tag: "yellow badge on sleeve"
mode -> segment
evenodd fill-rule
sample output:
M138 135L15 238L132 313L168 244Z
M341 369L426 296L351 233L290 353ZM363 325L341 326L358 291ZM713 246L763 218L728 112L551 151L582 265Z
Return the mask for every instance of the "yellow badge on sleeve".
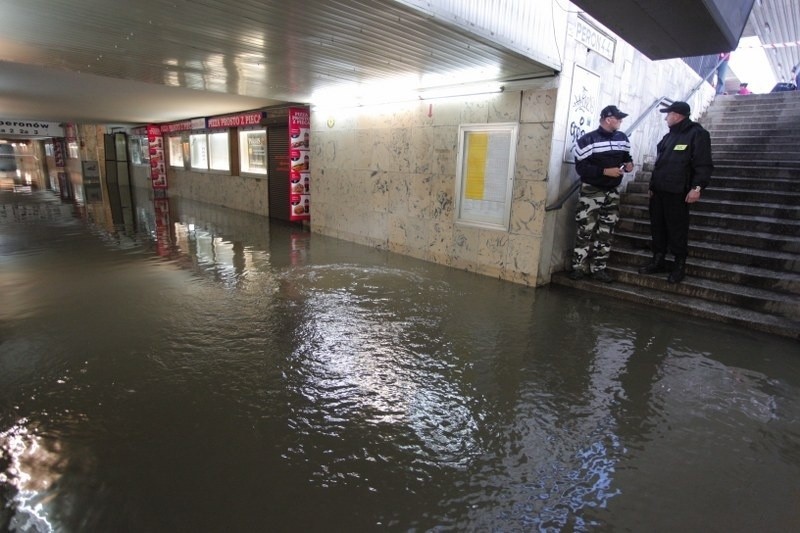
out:
M684 144L677 144L679 145L675 145L674 150L677 151L683 151L687 149L688 145Z

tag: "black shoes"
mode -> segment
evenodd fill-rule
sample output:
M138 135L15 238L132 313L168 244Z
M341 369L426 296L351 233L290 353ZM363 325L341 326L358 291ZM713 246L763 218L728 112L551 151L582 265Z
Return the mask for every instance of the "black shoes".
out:
M592 279L606 283L610 283L614 281L614 278L604 269L592 273L591 275Z
M579 269L574 269L568 273L568 278L575 281L583 279L585 275L584 271Z
M666 272L668 271L665 259L665 254L656 252L650 262L642 266L638 270L640 274L650 274ZM685 278L686 272L686 257L675 257L674 265L667 278L668 283L673 284L681 282Z
M641 274L651 274L665 272L667 271L665 259L665 254L661 253L655 253L653 257L650 262L640 267L637 271Z
M667 281L672 284L678 283L682 281L685 277L686 263L686 257L675 257L675 264L673 269L669 275Z
M594 272L590 274L585 273L582 269L574 269L567 274L567 277L570 279L576 281L584 279L589 275L593 280L600 281L606 283L610 283L614 281L614 279L605 269Z

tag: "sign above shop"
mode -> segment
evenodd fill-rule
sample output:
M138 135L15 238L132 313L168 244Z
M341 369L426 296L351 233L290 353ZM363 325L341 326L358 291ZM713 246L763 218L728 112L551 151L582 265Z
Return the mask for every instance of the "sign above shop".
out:
M203 129L206 127L206 120L203 118L198 118L194 119L162 124L160 125L161 133L171 133L183 131Z
M258 125L264 116L263 112L260 111L256 112L251 112L233 115L211 117L207 119L207 127L210 128L237 127L254 125Z

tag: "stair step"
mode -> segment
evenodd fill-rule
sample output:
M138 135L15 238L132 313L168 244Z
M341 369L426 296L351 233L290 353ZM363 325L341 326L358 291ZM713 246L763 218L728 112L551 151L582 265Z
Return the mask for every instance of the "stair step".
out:
M796 151L773 152L767 155L737 150L731 150L727 151L715 150L713 156L715 161L735 162L739 164L747 164L751 166L776 166L800 168L800 157Z
M796 100L800 100L800 91L786 91L782 92L768 93L756 95L719 95L715 100L714 105L731 106L736 106L757 105L763 103L770 103L770 105L793 103Z
M800 221L800 206L787 206L783 204L769 204L711 199L706 197L694 204L691 212L726 213L733 216L763 216L779 220L783 219L796 221ZM622 212L627 216L632 216L640 218L649 218L647 211L649 200L647 195L638 193L623 193L620 207ZM645 213L625 212L626 206L645 208Z
M800 273L800 254L787 252L752 248L715 242L699 241L690 237L688 252L690 257L730 263L779 271ZM649 233L640 233L624 230L618 226L614 238L619 245L635 249L646 250L651 250L651 238Z
M784 179L776 178L768 179L753 177L736 177L728 175L724 175L716 171L711 179L711 185L714 189L753 190L762 191L791 192L800 194L800 179Z
M783 132L766 134L762 131L754 133L744 134L740 129L727 132L718 132L711 138L712 144L712 148L732 143L744 146L767 146L772 144L797 146L800 142L800 135L790 135Z
M778 235L765 232L738 230L691 224L689 231L689 241L697 241L705 243L715 243L723 245L743 247L756 250L760 253L764 251L770 251L794 254L800 259L800 239L795 236ZM646 235L650 235L650 219L635 219L621 218L617 224L617 228L624 231Z
M730 201L726 200L718 200L714 198L706 198L694 204L693 210L700 211L717 212L722 213L727 212L735 215L754 216L760 216L778 219L796 220L800 222L800 205L796 206L788 206L785 204L774 204Z
M552 280L554 284L581 289L587 291L677 312L687 315L725 323L794 339L800 340L800 322L784 317L705 300L685 295L621 283L605 283L588 280L573 281L564 272L553 275Z
M790 175L797 175L798 170L800 170L800 154L794 154L795 159L777 159L768 161L751 159L744 157L739 158L731 157L722 157L718 154L714 154L714 166L731 167L739 166L740 167L748 167L769 168L771 172L775 170L787 169L791 170Z
M795 136L800 135L800 125L795 125L787 127L776 128L774 124L767 126L760 124L755 125L748 123L735 123L734 122L721 124L702 124L709 131L712 141L716 138L722 138L728 136L743 136L747 137L754 136L764 136L768 137L775 136Z
M754 180L759 180L766 183L776 180L783 182L800 183L800 168L768 166L763 166L753 165L743 166L739 163L732 163L728 161L715 161L712 176L730 177ZM636 172L632 181L639 182L649 182L652 175L652 168L642 168Z
M731 141L722 141L719 139L712 141L712 153L715 155L731 151L740 152L751 154L759 154L763 157L772 157L773 154L782 152L796 154L798 146L798 142L777 142L766 137L762 137L763 142L742 142L741 139L735 139Z
M794 132L797 128L798 121L800 117L785 117L773 111L769 112L742 112L733 114L715 115L708 115L704 116L701 122L702 126L710 131L718 127L733 126L740 126L747 129L751 129L760 128L766 131L780 131L784 133Z
M708 208L711 204L701 200L695 204L692 209L691 222L693 226L730 229L756 232L779 233L786 236L793 236L800 240L800 221L785 219L780 219L759 214L754 216L734 213L728 210L722 211L712 211ZM636 219L649 220L649 210L647 206L627 204L629 205L621 205L621 212L627 217L631 217Z
M763 190L743 189L729 187L719 188L715 186L710 186L703 191L703 197L720 200L739 201L748 201L758 203L768 203L790 205L800 205L800 192L786 191Z
M707 113L700 122L707 129L716 125L736 125L740 124L751 128L756 126L761 127L767 130L784 130L787 128L797 127L797 122L800 118L796 116L785 116L778 111L764 109L766 110L744 111L736 113L726 113L719 115Z
M726 201L773 204L792 206L800 205L800 192L749 188L718 187L716 182L714 182L704 190L701 199L712 199L722 201ZM632 181L627 184L624 194L641 194L646 196L649 189L649 182L641 181Z
M625 266L615 266L609 265L608 269L618 281L629 284L693 297L761 312L775 314L796 320L800 320L800 297L793 294L781 294L768 290L688 276L681 283L671 284L667 282L667 274L647 275L639 274L636 269Z
M797 181L800 174L797 169L789 167L777 167L773 165L766 166L752 165L746 166L736 163L732 164L724 161L714 160L714 175L727 176L734 176L744 178L752 178L768 180L771 179L785 179Z
M689 276L725 283L787 293L800 297L800 273L784 272L694 257L689 257L687 261L687 272ZM608 266L626 266L638 271L638 267L647 263L653 255L648 251L631 249L614 246ZM670 267L673 263L668 260Z

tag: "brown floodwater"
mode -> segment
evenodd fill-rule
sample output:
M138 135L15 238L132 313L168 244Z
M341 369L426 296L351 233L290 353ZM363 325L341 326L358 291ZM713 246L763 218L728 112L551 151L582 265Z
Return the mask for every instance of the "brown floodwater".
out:
M102 206L65 205L48 192L0 192L0 530L85 532L355 531L791 531L800 525L800 346L793 341L560 287L529 288L310 233L299 227L237 212L179 200L155 201L139 190L132 223L111 225Z

